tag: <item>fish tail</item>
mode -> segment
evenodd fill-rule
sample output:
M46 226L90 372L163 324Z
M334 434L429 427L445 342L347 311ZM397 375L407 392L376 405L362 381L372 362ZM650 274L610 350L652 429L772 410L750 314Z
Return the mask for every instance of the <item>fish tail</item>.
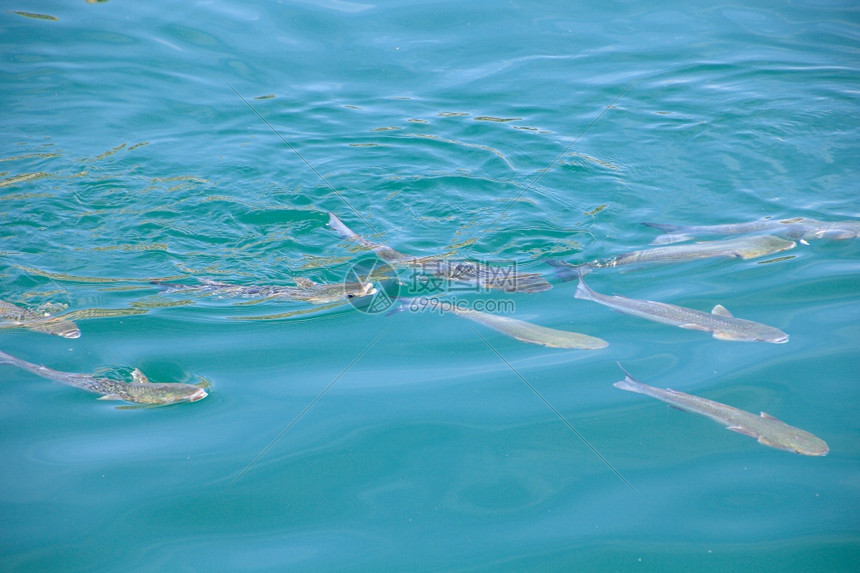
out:
M642 384L630 375L619 362L616 362L619 367L625 374L625 380L616 382L613 385L619 389L641 393L642 389Z
M590 300L594 300L594 292L585 283L583 279L584 275L587 274L587 268L578 267L572 270L576 272L579 282L573 297L579 299Z
M642 393L641 383L640 383L625 372L625 379L621 381L616 382L612 385L618 388L624 390L638 393Z
M10 355L9 355L4 352L0 351L0 364L4 363L7 364L17 364L17 359L16 359Z
M333 213L329 211L329 220L327 225L338 233L342 238L353 239L357 238L359 236L348 227Z

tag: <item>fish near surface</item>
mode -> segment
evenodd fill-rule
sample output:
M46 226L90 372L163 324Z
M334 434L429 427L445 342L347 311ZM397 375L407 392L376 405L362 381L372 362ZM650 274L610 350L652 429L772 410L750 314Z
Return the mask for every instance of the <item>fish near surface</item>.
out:
M608 346L608 342L599 338L579 333L555 329L533 324L529 322L470 309L461 309L453 307L449 310L456 315L484 325L523 342L531 343L553 348L586 349L600 349Z
M778 219L764 218L754 221L742 223L732 224L697 226L688 226L645 222L644 225L664 231L666 233L655 238L651 244L666 244L685 241L701 235L719 235L746 234L758 232L766 232L801 240L820 239L848 239L860 237L860 221L853 220L837 221L824 221L798 217L787 219Z
M261 285L239 285L220 282L207 279L199 279L200 284L194 285L173 284L169 285L165 293L181 292L196 292L221 296L230 296L248 298L282 298L307 302L314 304L324 304L341 300L375 294L376 290L371 283L351 283L321 284L302 277L295 278L296 286ZM157 281L155 284L164 284Z
M101 394L100 400L120 400L147 405L168 405L183 402L193 402L205 398L208 394L204 387L181 383L151 383L140 370L135 369L132 374L132 382L128 383L84 374L63 372L25 361L0 351L0 363L10 364L31 372L39 376L70 386L90 392Z
M736 318L721 305L716 305L713 310L709 313L665 303L624 297L616 295L609 296L594 291L586 285L580 273L575 298L593 301L623 313L682 328L711 332L715 339L730 341L765 342L780 344L788 342L789 336L779 329L753 321Z
M796 242L769 235L742 237L719 241L710 241L679 245L671 245L630 252L612 258L593 261L577 265L552 260L547 262L556 268L559 276L564 282L579 278L575 268L608 268L638 264L664 264L679 263L708 258L734 258L751 259L792 249L796 246Z
M71 339L79 338L81 333L77 326L70 320L43 314L0 300L0 320L11 322L13 326L20 326L27 329Z
M414 257L401 253L386 245L371 242L351 230L335 215L330 212L328 226L345 239L351 240L373 251L384 261L394 265L398 264L417 269L423 273L458 282L472 284L476 286L497 289L506 292L517 292L534 293L550 290L553 286L537 273L518 273L513 270L469 261L454 261L438 257Z
M618 389L644 394L665 402L681 410L702 415L716 421L732 431L755 438L761 444L778 449L809 456L825 456L829 451L829 447L823 440L804 430L786 424L780 420L763 412L757 415L714 401L670 389L661 389L647 385L635 379L625 372L625 380L614 383Z

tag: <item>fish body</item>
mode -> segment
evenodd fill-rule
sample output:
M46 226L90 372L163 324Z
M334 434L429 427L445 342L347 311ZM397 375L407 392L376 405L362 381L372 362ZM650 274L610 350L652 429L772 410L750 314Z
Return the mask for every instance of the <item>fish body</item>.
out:
M506 292L518 292L535 293L551 289L552 285L537 273L518 273L508 268L492 266L476 262L451 260L438 257L413 257L399 252L386 245L368 241L350 229L334 213L329 213L328 226L337 232L342 238L354 241L373 251L384 261L390 264L407 266L419 270L423 273L457 282L472 284L478 287L497 289Z
M591 349L598 349L608 347L608 342L599 338L573 332L549 328L512 318L469 309L461 309L454 306L449 310L456 315L484 325L523 342L537 344L552 348Z
M580 275L575 298L590 300L609 307L623 313L687 329L699 330L711 332L714 338L721 340L736 341L782 343L788 342L788 335L776 328L749 320L736 318L719 304L709 313L665 303L638 299L633 299L615 295L610 296L595 292L587 286Z
M151 383L140 370L135 369L132 374L133 381L129 383L84 374L63 372L25 361L0 351L0 363L10 364L29 371L41 377L90 392L101 394L100 400L120 400L149 405L167 405L182 402L193 402L204 398L208 395L205 389L199 386L181 383Z
M200 279L200 285L185 285L179 284L171 285L167 288L166 293L180 292L196 292L221 296L227 296L249 298L280 298L303 301L315 304L324 304L341 300L375 294L376 290L371 283L320 284L305 278L297 277L295 286L257 285L236 285L205 279Z
M860 221L852 220L831 222L799 217L798 218L782 219L763 218L758 220L744 223L703 226L688 226L671 224L643 223L644 225L661 230L666 232L653 240L651 244L666 244L689 240L697 236L706 235L722 235L745 234L764 232L775 234L798 240L823 239L848 239L860 237Z
M681 410L705 416L722 424L728 429L757 439L759 443L771 447L810 456L824 456L830 450L824 441L812 434L803 430L786 424L780 420L763 412L757 415L717 402L670 389L661 389L647 385L633 378L625 372L625 380L614 383L618 389L644 394L665 402Z
M15 326L20 326L38 332L46 333L71 339L79 338L81 333L77 326L72 321L65 319L42 314L4 301L0 301L0 320L8 322Z
M605 259L574 265L558 261L547 261L556 268L559 276L563 281L575 280L579 275L573 269L577 267L586 267L591 269L606 268L639 264L662 264L679 263L708 258L735 258L750 259L788 250L796 246L796 242L769 235L742 237L718 241L710 241L679 245L671 245L630 252L609 259Z

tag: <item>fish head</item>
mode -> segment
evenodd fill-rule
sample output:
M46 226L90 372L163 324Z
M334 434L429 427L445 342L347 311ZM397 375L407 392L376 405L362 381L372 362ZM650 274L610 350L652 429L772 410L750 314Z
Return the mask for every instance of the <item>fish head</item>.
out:
M757 439L761 444L778 449L791 452L802 455L813 456L825 456L829 451L828 445L821 439L806 431L783 424L783 429L768 436L761 436Z

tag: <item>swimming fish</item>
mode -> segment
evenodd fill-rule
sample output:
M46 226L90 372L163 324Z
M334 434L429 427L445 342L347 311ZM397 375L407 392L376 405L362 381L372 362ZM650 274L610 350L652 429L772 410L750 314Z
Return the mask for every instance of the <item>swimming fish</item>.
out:
M825 456L829 451L829 447L824 441L812 434L801 429L790 426L778 419L762 411L759 416L724 404L670 389L661 389L647 385L633 378L625 370L625 380L614 383L618 389L644 394L665 402L681 410L706 416L722 424L729 430L755 438L759 443L771 447L810 456Z
M70 320L43 314L0 300L0 321L8 321L14 326L20 326L35 331L72 339L80 337L81 333L77 326Z
M200 386L181 383L153 383L137 368L132 373L132 382L128 383L82 374L57 371L46 367L28 362L0 351L0 363L10 364L29 371L39 376L90 392L101 394L100 400L120 400L149 405L168 405L183 402L193 402L203 399L208 395L206 390Z
M462 283L473 284L477 287L493 288L508 292L518 292L535 293L551 289L552 285L537 273L518 273L510 268L493 266L469 261L458 261L437 257L415 257L401 253L386 245L368 241L350 229L333 213L329 212L328 226L337 232L342 238L354 241L373 251L384 261L391 264L400 264L414 268L423 273Z
M705 312L660 302L628 298L616 295L610 296L595 292L585 284L580 273L578 286L574 298L589 300L602 304L623 313L682 328L706 331L711 332L715 339L733 341L783 343L788 342L788 335L776 328L752 321L733 317L730 312L721 305L716 305L710 314Z
M805 241L811 239L848 239L860 237L860 221L852 220L830 222L800 217L787 219L773 219L765 217L756 221L743 223L705 226L687 226L671 224L663 224L646 222L642 224L667 232L653 240L651 244L666 244L689 240L696 236L703 235L726 235L765 232Z
M607 347L609 343L599 338L579 333L545 327L517 319L492 314L470 309L462 309L452 306L449 310L454 314L484 325L523 342L531 343L553 348L588 349L599 349Z
M194 285L173 284L169 285L165 293L181 292L195 292L225 296L252 298L283 298L308 302L315 304L324 304L356 297L369 296L377 292L372 283L354 283L320 284L304 277L295 277L296 286L287 286L265 285L251 286L230 284L206 279L199 279L200 284ZM166 284L156 281L152 284Z
M726 240L701 242L690 244L666 246L626 253L610 259L605 259L574 265L560 261L551 260L546 262L557 268L557 272L562 281L578 279L578 273L567 267L607 268L644 263L663 264L684 262L701 259L719 257L750 259L791 249L797 246L795 242L768 235L761 236L741 237Z

